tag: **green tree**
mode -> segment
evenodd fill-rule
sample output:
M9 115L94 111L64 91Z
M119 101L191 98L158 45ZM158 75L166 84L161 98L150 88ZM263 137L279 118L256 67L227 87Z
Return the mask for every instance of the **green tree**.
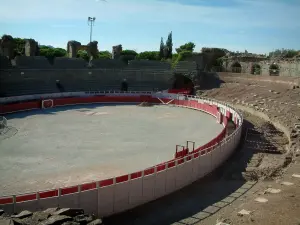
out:
M79 50L77 53L77 58L81 58L85 60L85 61L89 61L89 59L88 52L84 50Z
M172 31L171 31L168 36L166 43L166 47L165 45L166 51L165 51L166 53L165 58L167 58L171 59L172 57L173 42L172 41Z
M112 54L108 51L99 51L98 58L101 59L111 59L112 58Z
M49 58L62 57L66 56L67 53L65 49L59 48L52 48L45 46L40 46L40 55Z
M49 63L53 63L54 59L57 57L65 57L67 55L67 51L65 49L59 48L54 48L46 46L40 46L39 49L40 55L45 57L51 62Z
M179 61L184 61L192 56L194 54L190 51L181 51L179 54L174 54L174 57L172 57L172 65L174 68ZM177 55L177 57L175 56Z
M132 60L136 59L134 58L139 54L136 51L132 50L124 50L121 53L121 57L119 58L127 64L128 64L128 61Z
M164 58L164 49L165 47L162 36L161 38L160 49L159 54L159 58L162 59Z
M176 48L176 51L178 54L182 52L183 51L193 52L195 47L195 44L193 42L189 42L185 44L180 46L179 48Z
M160 57L160 52L156 51L147 51L139 53L136 57L136 59L153 60L158 60L162 59Z
M19 38L14 38L15 46L14 51L14 55L24 55L25 53L25 39Z
M123 50L121 53L121 55L127 55L136 56L138 53L136 51L132 50Z

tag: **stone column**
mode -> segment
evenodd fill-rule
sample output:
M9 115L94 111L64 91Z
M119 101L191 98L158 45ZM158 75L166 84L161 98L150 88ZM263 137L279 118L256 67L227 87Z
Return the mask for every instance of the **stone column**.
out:
M74 41L69 41L67 44L67 53L69 58L75 58L77 57L77 53L81 45L81 43L73 40Z
M112 49L112 59L119 59L121 55L122 49L122 45L115 45L117 46L113 46Z
M28 56L34 56L38 55L38 43L33 39L27 39L25 42L25 55Z
M96 41L92 41L94 42L90 42L87 46L88 46L88 53L90 60L97 58L98 58L99 51L98 50L98 42Z
M0 55L2 55L8 57L10 59L12 59L14 56L14 51L15 43L13 37L9 35L3 35L1 40L0 43Z

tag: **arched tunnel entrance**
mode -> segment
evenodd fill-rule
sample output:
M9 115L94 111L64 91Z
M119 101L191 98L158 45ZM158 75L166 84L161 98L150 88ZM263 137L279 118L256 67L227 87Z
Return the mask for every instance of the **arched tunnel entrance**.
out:
M270 65L269 70L269 75L272 76L279 76L280 70L278 65L273 63L273 64Z
M195 86L193 82L189 77L182 74L174 74L173 79L171 90L168 91L171 93L179 93L194 94L194 86Z
M238 62L236 62L231 65L231 69L233 73L241 73L242 72L242 68L240 63Z
M256 75L260 75L261 73L261 66L257 64L253 64L255 65L252 65L251 70L251 74Z

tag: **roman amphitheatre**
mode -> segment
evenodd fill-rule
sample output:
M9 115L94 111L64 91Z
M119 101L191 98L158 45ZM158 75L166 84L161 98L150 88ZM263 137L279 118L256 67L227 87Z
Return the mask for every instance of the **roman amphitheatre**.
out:
M297 57L292 60L266 58L251 54L229 55L218 49L203 49L202 53L177 63L174 68L167 61L132 60L125 64L120 58L121 45L113 47L113 59L97 59L93 56L89 62L76 57L78 49L87 49L91 57L97 52L97 42L82 47L80 43L71 41L67 44L68 57L57 57L51 62L42 56L38 56L37 43L31 39L26 42L24 55L14 56L12 48L14 44L12 38L6 37L1 40L0 75L1 115L0 126L0 223L29 224L99 224L300 224L300 161L300 63ZM215 60L223 56L222 64L216 67Z

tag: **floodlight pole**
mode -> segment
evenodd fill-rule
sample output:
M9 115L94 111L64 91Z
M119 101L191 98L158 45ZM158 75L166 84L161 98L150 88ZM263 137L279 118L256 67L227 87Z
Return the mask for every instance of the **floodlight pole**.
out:
M92 42L92 29L94 25L96 18L94 17L88 17L88 24L90 27L90 42Z

